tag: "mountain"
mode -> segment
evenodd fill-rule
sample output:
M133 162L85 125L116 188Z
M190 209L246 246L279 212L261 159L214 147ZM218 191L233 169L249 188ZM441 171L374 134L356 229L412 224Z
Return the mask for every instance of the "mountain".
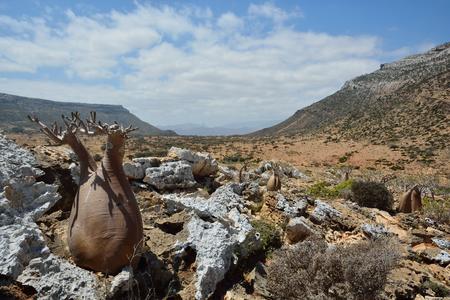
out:
M260 128L269 124L273 124L278 121L266 121L248 121L230 124L225 124L221 126L215 126L211 127L203 124L197 124L189 123L170 125L158 126L159 128L168 130L172 130L181 135L200 136L219 136L242 135L247 134L252 132Z
M61 102L32 98L0 93L0 128L10 131L17 132L33 130L37 129L35 124L33 124L28 120L27 115L31 114L35 114L45 123L49 125L55 120L62 124L61 115L76 111L80 112L82 116L87 117L90 111L97 111L97 119L107 123L112 123L115 121L125 126L132 125L139 128L137 133L143 135L176 135L175 132L168 130L161 130L141 120L126 109L120 105L91 104L67 102Z
M413 55L392 63L382 64L379 70L372 73L360 76L345 83L339 91L309 106L299 110L286 120L274 126L260 130L250 134L252 136L289 135L323 133L328 135L328 139L337 141L342 138L361 140L368 140L375 144L388 144L393 147L399 147L413 156L421 155L422 159L433 155L434 150L446 148L450 141L450 42L434 48L423 54Z

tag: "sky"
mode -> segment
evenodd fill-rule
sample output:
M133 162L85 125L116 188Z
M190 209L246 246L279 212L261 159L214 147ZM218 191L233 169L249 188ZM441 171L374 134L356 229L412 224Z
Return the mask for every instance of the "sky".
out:
M156 126L189 123L216 126L256 123L266 126L289 117L297 110L336 92L348 79L378 69L380 64L430 49L434 46L450 41L450 0L346 1L224 1L126 1L0 0L0 92L52 100L94 103L121 104L142 119Z

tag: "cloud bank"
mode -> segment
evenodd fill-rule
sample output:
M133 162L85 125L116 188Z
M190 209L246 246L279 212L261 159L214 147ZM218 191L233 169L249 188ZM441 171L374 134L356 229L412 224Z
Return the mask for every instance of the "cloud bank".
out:
M39 17L14 18L0 14L0 92L65 101L122 104L143 119L153 124L203 123L212 126L249 121L283 119L298 109L334 92L347 80L355 76L375 70L379 65L379 38L372 36L348 36L298 30L290 21L304 17L300 9L288 12L269 3L251 4L244 15L237 15L231 11L216 15L209 9L190 6L179 7L136 4L132 10L81 14L68 10L58 14L54 11Z

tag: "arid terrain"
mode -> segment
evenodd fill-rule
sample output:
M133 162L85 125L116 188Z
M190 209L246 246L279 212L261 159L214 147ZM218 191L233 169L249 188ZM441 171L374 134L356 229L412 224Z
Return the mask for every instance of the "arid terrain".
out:
M347 82L342 89L318 102L297 112L286 121L245 136L214 137L179 136L144 123L147 129L158 136L131 134L134 128L95 119L95 113L85 122L77 112L64 119L66 126L51 126L52 112L42 119L51 129L39 122L39 105L27 109L26 100L4 94L11 102L0 137L0 263L0 298L15 299L43 298L54 299L356 299L441 299L450 296L450 223L449 72L450 46L448 42L420 55L410 56ZM137 224L131 234L138 241L124 250L107 252L86 230L77 241L79 248L71 249L72 228L78 228L88 224L91 230L107 228L99 235L104 244L118 240L118 250L130 235L116 233L130 229L129 224ZM102 105L103 117L114 118L108 105ZM116 263L117 256L124 262L112 273L108 264ZM126 110L126 122L142 122ZM87 250L87 263L80 263L80 250ZM24 102L24 110L13 106L17 99ZM124 111L123 107L114 106L113 114ZM27 121L25 107L32 116ZM46 100L30 100L49 104Z
M251 165L256 165L260 162L266 160L284 161L304 170L305 172L318 175L330 169L336 169L344 166L351 167L356 173L373 172L383 175L395 174L401 177L410 175L418 177L428 175L440 177L444 184L450 180L450 164L444 162L450 161L450 150L447 148L437 151L431 162L423 162L416 159L411 159L408 154L400 149L386 145L375 145L368 141L358 141L343 139L339 141L331 141L324 136L315 135L311 136L252 137L197 137L182 136L134 137L127 141L127 159L145 156L164 156L172 146L211 153L218 160L222 163L239 167L245 162ZM49 139L42 134L9 134L7 135L18 143L32 150L35 146L49 145ZM84 141L93 152L101 156L103 152L102 148L103 142L97 139L84 138Z
M125 168L138 200L143 218L145 243L139 268L135 272L123 271L115 277L91 272L84 275L89 282L69 276L64 284L82 283L86 287L81 290L58 291L34 277L36 271L49 280L65 271L50 271L43 266L26 271L20 277L25 286L5 278L7 284L0 292L21 299L28 298L26 294L72 296L78 293L100 299L297 299L301 298L348 299L422 299L437 296L450 296L450 257L448 245L450 238L450 209L448 164L426 164L402 160L402 154L386 146L351 142L331 142L321 138L306 138L182 137L134 137L127 141ZM66 245L68 218L76 187L70 174L75 161L67 146L51 146L44 135L14 135L8 137L33 153L45 175L35 178L49 184L56 184L62 198L47 212L36 221L52 254L70 263L71 257ZM371 208L377 203L357 205L352 182L384 182L393 197L387 207ZM176 164L182 163L179 150L170 147L183 148L199 159L195 151L206 152L211 155L206 157L209 175L189 179L177 171ZM398 206L403 193L414 184L421 185L424 204L422 211L411 213L398 213ZM172 168L173 176L161 177L161 181L151 181L137 175L141 157L148 157L143 160ZM303 256L306 264L318 260L322 266L319 271L308 265L303 273L296 273L282 260L292 255L296 261ZM104 146L101 137L82 139L98 162L102 159ZM281 190L269 191L267 180L275 166L280 169ZM335 279L326 267L330 262L329 268L344 268L349 274ZM323 242L341 249L333 255L323 251ZM304 289L291 291L293 281L304 284ZM370 189L362 197L372 201ZM229 207L220 213L222 200ZM353 262L345 262L351 257L345 251L351 251ZM326 282L318 274L329 274ZM364 276L364 281L353 280L359 276ZM219 169L213 169L215 158ZM307 259L312 251L319 253ZM348 269L355 261L356 269ZM245 240L239 239L239 234L246 236ZM330 291L323 289L331 284ZM296 269L305 267L297 264ZM239 172L245 163L246 168ZM222 236L226 231L229 237Z

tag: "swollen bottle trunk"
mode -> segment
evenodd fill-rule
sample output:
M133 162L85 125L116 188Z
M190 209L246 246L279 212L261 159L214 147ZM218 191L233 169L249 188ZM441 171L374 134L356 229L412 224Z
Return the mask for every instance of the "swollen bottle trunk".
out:
M122 167L122 160L123 154L119 151L120 147L115 147L107 150L99 168L89 176L88 180L81 184L73 205L69 222L68 237L69 248L74 260L77 265L94 270L110 274L114 274L120 271L126 265L133 265L137 260L143 237L142 221L138 205Z

